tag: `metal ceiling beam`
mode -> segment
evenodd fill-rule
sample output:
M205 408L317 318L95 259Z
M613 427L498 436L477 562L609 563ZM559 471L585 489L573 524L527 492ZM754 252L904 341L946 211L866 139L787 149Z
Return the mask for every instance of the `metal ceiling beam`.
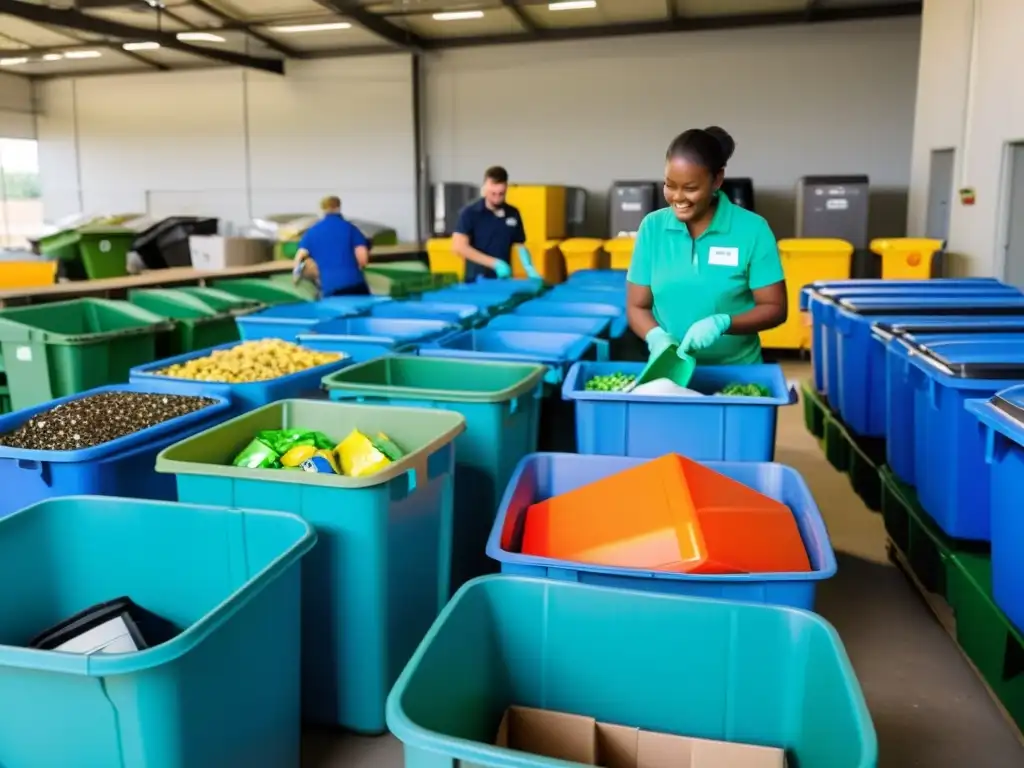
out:
M355 0L315 0L319 5L352 20L369 31L383 38L394 45L407 50L422 50L426 48L426 40L418 35L395 25L382 16L369 11Z
M520 5L514 0L501 0L503 6L513 15L524 30L533 36L537 36L541 31L539 27Z
M155 41L165 47L226 64L280 74L284 73L284 62L276 59L250 56L229 51L195 46L178 40L174 33L136 27L70 10L59 10L13 0L0 0L0 14L5 14L35 23L56 26L116 38L125 41Z
M252 29L250 25L243 23L242 28L246 33L269 48L289 58L302 58L301 53L290 47L280 43L268 36ZM222 11L205 0L191 0L191 4L222 22L233 24L240 21ZM178 20L195 30L195 26L177 16Z
M547 42L581 40L678 32L717 31L751 28L874 19L882 19L922 15L922 1L904 2L889 5L871 5L829 8L820 6L810 15L803 9L796 11L700 17L678 17L661 21L545 30L543 36L532 38L526 34L515 34L427 40L427 50L439 50L533 42Z

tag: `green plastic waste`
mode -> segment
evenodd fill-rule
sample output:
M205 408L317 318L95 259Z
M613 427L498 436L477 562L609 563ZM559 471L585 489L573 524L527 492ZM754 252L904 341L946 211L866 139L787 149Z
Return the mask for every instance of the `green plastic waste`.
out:
M665 378L670 380L681 387L687 387L693 375L696 365L696 360L691 356L684 353L680 356L679 345L669 345L656 356L651 358L630 389L652 381Z

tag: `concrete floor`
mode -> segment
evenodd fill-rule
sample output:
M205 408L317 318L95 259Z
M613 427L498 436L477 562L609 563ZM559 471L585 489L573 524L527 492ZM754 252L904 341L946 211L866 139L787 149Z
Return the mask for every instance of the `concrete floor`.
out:
M797 468L807 480L826 519L839 560L839 573L819 589L817 610L834 624L846 645L871 710L880 745L880 768L959 768L966 764L988 768L1020 768L1024 763L1024 747L943 628L901 573L887 561L882 517L869 511L853 492L847 479L828 466L818 445L804 428L800 406L782 409L778 434L777 461ZM320 731L306 733L303 766L312 768L402 768L402 746L391 736L369 739ZM808 378L807 365L788 365L787 374L794 379Z

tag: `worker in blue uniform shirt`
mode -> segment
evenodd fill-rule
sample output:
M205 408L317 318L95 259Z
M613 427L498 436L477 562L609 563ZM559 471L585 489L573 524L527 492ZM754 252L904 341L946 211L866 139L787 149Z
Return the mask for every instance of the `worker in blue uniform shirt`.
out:
M321 297L349 295L369 295L369 291L363 272L369 261L368 241L358 228L342 216L340 197L328 196L321 201L322 219L307 230L301 239L295 258L295 269L293 273L296 282L301 279L307 258L313 260L319 274L319 286Z
M520 211L506 202L508 183L508 172L500 166L493 166L485 172L481 198L467 206L460 212L452 240L453 251L466 261L465 282L470 283L482 278L509 278L512 273L510 259L513 245L518 245L517 252L526 274L532 278L540 277L534 267L528 250L524 245L526 238Z

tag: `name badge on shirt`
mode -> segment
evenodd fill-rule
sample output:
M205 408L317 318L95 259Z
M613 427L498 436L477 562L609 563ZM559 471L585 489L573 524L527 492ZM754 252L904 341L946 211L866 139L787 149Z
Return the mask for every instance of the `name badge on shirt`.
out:
M516 218L512 217L508 217L507 219L506 217L506 222L507 226L513 227L517 225L518 222Z
M739 249L728 247L710 247L709 252L708 261L709 265L717 266L736 267L739 265Z

